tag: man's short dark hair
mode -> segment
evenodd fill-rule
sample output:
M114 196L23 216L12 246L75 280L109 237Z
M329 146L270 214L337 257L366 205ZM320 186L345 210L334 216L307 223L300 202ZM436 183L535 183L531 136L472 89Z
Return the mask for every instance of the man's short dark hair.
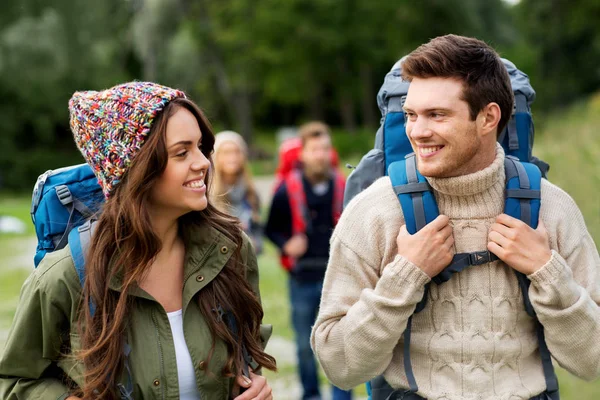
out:
M328 125L322 122L318 121L312 121L302 125L299 129L299 136L301 139L303 147L304 147L307 141L312 138L324 136L331 136L330 129Z
M451 34L434 38L427 43L422 45L407 56L402 65L402 73L403 79L410 81L414 78L419 78L423 79L435 77L448 78L455 78L463 82L463 88L462 99L466 101L470 110L470 116L473 121L482 109L491 102L497 103L501 111L501 118L498 125L498 135L504 130L512 114L514 101L514 97L508 73L496 51L481 40Z

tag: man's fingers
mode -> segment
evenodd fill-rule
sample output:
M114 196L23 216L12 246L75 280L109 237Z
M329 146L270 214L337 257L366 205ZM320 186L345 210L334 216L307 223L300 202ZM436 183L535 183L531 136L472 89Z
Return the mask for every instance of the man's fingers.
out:
M499 257L500 259L504 261L505 252L503 248L496 243L489 241L487 245L488 250L492 253Z
M446 248L453 250L454 244L455 243L453 235L449 235L446 239L445 243L443 244L447 247Z
M545 234L543 235L547 235L547 231L545 225L541 219L539 219L538 226L536 230L539 232Z
M512 229L505 225L498 223L493 223L490 228L490 234L493 232L497 232L503 236L510 239L514 239L514 232Z
M507 238L500 233L496 231L491 231L489 235L488 236L489 241L493 242L497 244L503 248L506 248L510 243L510 239Z
M400 229L400 233L403 234L408 234L409 236L409 232L407 230L406 225L402 225Z
M525 224L520 220L515 218L503 213L504 214L500 214L496 219L496 223L504 225L510 228L516 228L520 226L521 224Z
M449 217L445 215L440 215L437 217L431 222L425 227L427 227L435 232L442 230L444 228L449 225Z
M447 225L439 231L443 238L446 239L449 237L453 236L453 230L451 226L449 225Z

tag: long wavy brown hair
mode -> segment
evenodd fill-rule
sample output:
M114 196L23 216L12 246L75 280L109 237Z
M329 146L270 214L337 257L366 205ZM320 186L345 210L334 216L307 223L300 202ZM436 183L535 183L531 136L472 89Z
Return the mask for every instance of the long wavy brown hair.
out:
M99 399L118 399L117 386L124 367L125 356L123 350L128 321L127 317L132 305L133 297L127 295L147 274L153 259L161 249L161 243L150 222L149 201L152 187L167 166L166 129L168 119L180 108L188 109L196 117L203 136L203 151L208 158L213 151L214 139L212 128L200 109L190 99L178 98L171 101L155 119L148 138L101 211L86 260L86 276L80 308L78 328L82 338L82 349L74 355L85 365L85 383L78 393L84 400ZM240 373L243 361L241 347L242 342L254 360L261 366L276 371L276 360L262 350L259 330L263 315L261 303L246 279L247 267L243 264L240 250L243 242L238 220L218 211L210 202L205 210L189 213L179 219L180 231L184 232L192 225L208 224L237 244L237 249L217 277L198 293L197 300L212 334L211 355L218 339L226 344L229 355L222 372L223 376L234 376ZM214 311L218 306L231 311L239 328L236 338ZM121 292L111 290L109 284L116 274L122 279ZM210 177L210 170L206 176L207 188ZM94 313L89 306L90 302L96 307Z

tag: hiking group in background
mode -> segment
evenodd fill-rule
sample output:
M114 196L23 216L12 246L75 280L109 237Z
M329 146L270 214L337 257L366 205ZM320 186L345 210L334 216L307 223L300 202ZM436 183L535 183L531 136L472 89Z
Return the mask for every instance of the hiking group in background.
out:
M282 166L278 171L283 171L274 194L265 230L266 235L280 251L282 265L289 273L289 289L292 319L296 340L299 377L303 388L303 400L316 400L321 398L319 384L317 364L310 345L310 332L317 315L329 252L329 241L331 233L341 215L345 182L345 178L335 167L337 156L332 146L329 127L322 122L310 122L300 127L298 135L300 143L288 142L281 146L287 150L280 153ZM351 393L333 387L333 400L351 399Z

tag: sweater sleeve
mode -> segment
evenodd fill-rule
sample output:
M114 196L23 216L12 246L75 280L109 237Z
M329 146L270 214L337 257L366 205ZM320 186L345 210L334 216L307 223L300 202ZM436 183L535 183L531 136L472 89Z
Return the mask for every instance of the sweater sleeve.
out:
M324 283L319 314L312 331L311 344L329 380L341 389L349 389L383 373L391 361L393 350L397 344L416 305L423 297L425 284L429 281L429 277L409 261L396 254L395 240L402 221L400 208L392 191L391 198L396 203L384 201L390 196L381 196L382 183L371 188L362 193L353 200L344 212L332 236L330 256ZM389 210L390 215L380 214L374 210ZM395 216L395 220L390 223L390 216ZM376 202L381 207L372 207Z
M539 320L544 327L547 344L551 353L561 366L580 378L590 380L600 377L600 259L597 248L587 229L582 215L575 203L565 192L545 181L542 187L542 203L541 216L549 232L552 250L552 257L541 269L529 276L532 282L530 289L530 297Z

